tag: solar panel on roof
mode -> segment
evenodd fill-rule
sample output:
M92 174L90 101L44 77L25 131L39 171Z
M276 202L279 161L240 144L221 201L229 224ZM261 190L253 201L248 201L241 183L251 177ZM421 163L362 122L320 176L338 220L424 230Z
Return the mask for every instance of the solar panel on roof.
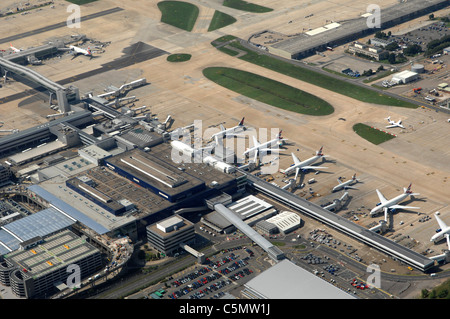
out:
M17 236L24 241L31 239L38 236L43 237L50 234L68 227L74 223L74 221L53 208L49 208L36 213L20 219L1 227Z
M49 202L59 211L78 221L87 227L93 230L101 235L109 232L109 230L78 210L69 205L38 185L33 185L27 188Z

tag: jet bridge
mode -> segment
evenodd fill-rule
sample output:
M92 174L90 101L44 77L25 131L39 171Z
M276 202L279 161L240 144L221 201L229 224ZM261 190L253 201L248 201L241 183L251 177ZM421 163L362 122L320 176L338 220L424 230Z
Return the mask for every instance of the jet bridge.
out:
M50 91L50 92L55 93L60 111L65 113L70 111L70 106L68 100L67 93L68 95L68 89L61 85L48 79L42 75L37 72L26 67L8 60L0 56L0 67L3 71L7 71L16 74L32 81L44 87Z

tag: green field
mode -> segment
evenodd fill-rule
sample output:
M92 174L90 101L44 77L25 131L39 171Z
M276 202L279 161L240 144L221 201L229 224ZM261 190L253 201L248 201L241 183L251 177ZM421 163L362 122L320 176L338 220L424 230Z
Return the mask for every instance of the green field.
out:
M364 102L385 105L412 108L416 108L419 106L412 103L401 100L349 82L339 80L334 77L304 67L300 65L295 65L286 61L267 55L258 53L244 47L237 41L229 43L229 45L248 53L238 58L246 61L272 70L335 92L358 100Z
M167 57L167 61L172 62L182 62L190 60L191 56L190 54L172 54Z
M216 10L210 23L208 30L208 32L216 30L232 24L237 21L235 18L229 15L222 12Z
M192 4L180 1L162 1L157 4L162 14L161 18L161 22L163 22L184 30L188 31L192 30L198 17L199 11L198 7Z
M266 7L254 4L241 0L224 0L223 5L232 8L240 10L245 11L256 13L263 13L273 11L273 9Z
M211 67L203 70L203 74L209 79L220 85L238 93L261 102L290 111L302 114L311 115L328 115L334 113L334 108L327 102L313 95L277 81L270 79L251 73L231 68L219 67Z
M420 298L423 299L450 299L450 293L449 295L450 287L450 280L445 281L445 282L434 288L430 291L427 289L422 289L421 294Z
M380 144L391 139L395 138L395 136L376 129L369 126L365 124L359 123L358 123L353 126L353 130L361 137L376 145Z

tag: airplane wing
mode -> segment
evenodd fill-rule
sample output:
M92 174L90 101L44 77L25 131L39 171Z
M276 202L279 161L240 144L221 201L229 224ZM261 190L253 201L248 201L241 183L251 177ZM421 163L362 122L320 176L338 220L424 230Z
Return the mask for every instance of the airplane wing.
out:
M327 169L328 167L312 166L304 166L300 168L304 169Z
M257 140L255 136L252 136L253 140L254 147L261 145L260 144Z
M295 165L297 165L301 162L300 161L294 153L291 153L292 155L293 160Z
M393 128L398 126L396 125L388 125L390 126L386 126L386 128Z
M395 205L388 207L391 209L420 209L420 207L402 206L404 205Z
M284 150L277 148L272 148L274 149L268 148L264 148L266 149L261 149L258 151L263 152L273 152L271 153L277 152L281 152Z
M300 171L300 169L298 166L296 169L295 180L297 180L298 175Z
M387 200L383 195L377 188L376 190L377 194L382 205L383 204L387 202Z
M446 223L443 222L439 216L435 214L435 217L439 225L440 229L444 229L448 227L447 226Z

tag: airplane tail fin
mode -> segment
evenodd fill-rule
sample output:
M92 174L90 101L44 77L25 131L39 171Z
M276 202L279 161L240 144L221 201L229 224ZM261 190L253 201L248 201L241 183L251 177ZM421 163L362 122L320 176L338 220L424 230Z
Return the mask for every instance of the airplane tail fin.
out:
M241 121L240 121L238 125L241 126L245 125L244 124L244 121L245 117L243 117Z
M411 182L407 188L404 188L404 192L408 194L412 193L411 192L411 188L412 184Z
M316 155L321 156L323 156L324 155L322 151L323 151L323 145L316 153Z
M282 130L280 130L278 135L278 139L282 139Z
M352 176L352 180L354 180L355 182L356 178L356 173Z

